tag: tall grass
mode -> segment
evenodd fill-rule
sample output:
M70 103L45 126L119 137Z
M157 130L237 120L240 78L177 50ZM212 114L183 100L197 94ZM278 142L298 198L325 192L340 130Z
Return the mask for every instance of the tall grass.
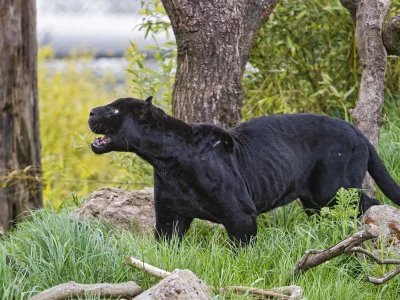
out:
M178 268L192 270L209 285L213 287L215 299L238 299L237 295L229 294L221 294L218 288L230 285L243 285L267 289L273 287L293 284L300 285L308 299L399 299L400 278L396 278L381 286L376 286L366 282L365 278L366 274L381 274L386 271L385 267L360 261L353 255L344 255L334 259L309 271L299 278L294 277L292 272L296 262L308 248L323 249L339 241L354 231L357 224L354 216L357 212L354 203L357 199L352 193L343 191L338 194L339 203L338 208L324 212L322 218L316 217L309 219L297 208L297 216L284 226L280 226L281 221L274 220L270 227L260 217L257 242L254 246L242 249L235 254L231 251L225 231L218 227L210 228L200 221L196 221L178 249L176 242L156 244L151 234L120 233L113 230L108 225L95 222L81 222L69 218L65 212L59 215L50 210L44 210L34 213L30 220L21 224L0 242L0 294L3 299L24 299L52 286L73 280L80 283L119 282L133 279L146 290L159 280L143 272L124 265L123 261L127 255L137 256L145 261L168 271ZM248 299L248 295L242 294L239 299Z

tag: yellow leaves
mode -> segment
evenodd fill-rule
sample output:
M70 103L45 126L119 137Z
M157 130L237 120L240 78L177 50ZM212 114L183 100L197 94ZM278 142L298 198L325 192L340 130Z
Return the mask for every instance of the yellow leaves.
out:
M50 72L43 67L44 59L52 57L50 48L45 47L39 50L39 97L42 152L42 164L44 183L44 195L45 203L50 201L55 208L67 197L73 192L77 193L81 197L88 194L91 190L97 188L97 180L105 180L112 181L118 174L116 168L107 165L111 163L111 157L106 155L102 156L95 156L90 149L90 130L87 124L88 115L91 108L111 102L116 98L107 92L106 87L111 85L115 78L97 78L85 65L90 59L88 55L81 59L77 56L73 59L64 59L65 69L59 72ZM76 65L77 60L83 69L78 71ZM25 172L29 174L29 168L25 168Z

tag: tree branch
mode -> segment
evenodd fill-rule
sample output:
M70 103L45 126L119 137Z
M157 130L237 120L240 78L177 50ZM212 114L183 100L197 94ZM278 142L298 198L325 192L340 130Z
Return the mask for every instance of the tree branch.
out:
M389 20L383 32L383 42L388 54L393 55L400 56L400 15L396 15ZM356 24L356 19L358 4L359 0L340 0L341 4L348 10L355 24Z
M242 286L229 286L220 289L220 293L224 293L230 290L237 291L243 291L252 294L265 296L275 298L293 300L299 300L303 299L301 295L302 291L301 287L297 286L288 286L280 287L269 290L260 289ZM171 274L171 273L158 268L148 264L134 257L127 257L125 263L128 265L133 266L150 274L158 277L165 278ZM284 295L284 293L290 293L290 295Z
M374 254L374 253L368 250L361 247L354 247L345 252L348 252L361 253L368 256L373 259L376 263L381 264L400 264L400 260L396 259L382 259Z
M368 280L372 283L377 284L381 284L386 282L394 277L398 274L400 273L400 265L399 265L391 271L387 273L383 276L379 278L372 277L368 277Z
M384 45L387 50L388 55L393 55L400 56L400 15L395 15L397 16L392 17L387 24L387 25L383 32L383 39Z
M133 266L140 270L142 270L154 276L161 278L165 278L171 274L171 273L158 268L148 264L134 257L127 257L124 263L127 265Z
M369 229L363 230L356 233L330 248L326 250L307 250L301 259L296 264L295 273L300 275L310 269L344 253L361 253L369 257L379 264L398 264L395 268L380 278L370 277L369 275L368 279L371 283L378 284L384 283L391 279L400 273L400 259L382 259L370 251L361 247L356 246L367 240L377 237L379 234L379 230L377 226L371 226ZM313 258L309 256L314 255Z
M290 293L289 300L300 300L305 299L302 295L302 288L299 286L292 285L290 286L285 286L271 289L271 291L273 291L279 293Z
M289 296L275 292L267 290L254 288L243 286L226 286L228 287L221 288L220 291L221 293L225 293L228 291L233 291L246 292L250 294L258 295L275 298L284 299L289 299Z
M295 273L300 275L308 270L344 253L351 252L351 249L356 246L367 240L371 239L379 235L379 229L375 226L368 228L370 229L363 230L356 233L342 241L331 247L323 251L319 250L307 250L303 256L296 264ZM310 255L315 255L311 257Z
M28 299L31 300L60 300L64 299L89 296L98 296L102 298L124 298L131 299L136 296L142 292L141 288L134 282L128 282L113 284L106 283L98 284L81 284L70 281L72 282L61 284L54 287L48 289Z

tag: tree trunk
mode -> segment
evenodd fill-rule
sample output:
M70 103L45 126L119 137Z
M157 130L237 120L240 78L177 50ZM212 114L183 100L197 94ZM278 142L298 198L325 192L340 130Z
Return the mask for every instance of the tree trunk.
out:
M387 54L382 37L384 27L384 23L388 15L390 7L390 0L341 0L342 4L348 9L356 23L356 43L362 69L359 98L356 107L352 113L353 119L355 124L366 136L375 148L378 148L378 143L382 121L381 115L384 98L384 83L387 61L386 63ZM369 174L364 181L363 187L368 190L367 192L371 197L374 193L374 184Z
M0 111L1 115L0 122L0 143L1 147L0 158L0 230L8 230L18 216L30 209L38 208L42 204L41 179L39 124L37 80L37 51L36 28L36 5L35 0L0 0Z
M188 122L205 122L217 124L226 127L231 127L236 125L240 122L243 93L242 78L252 45L254 39L264 21L269 17L276 4L277 0L213 0L200 1L179 0L161 0L172 24L177 43L178 57L178 64L175 83L173 91L173 114L178 118Z

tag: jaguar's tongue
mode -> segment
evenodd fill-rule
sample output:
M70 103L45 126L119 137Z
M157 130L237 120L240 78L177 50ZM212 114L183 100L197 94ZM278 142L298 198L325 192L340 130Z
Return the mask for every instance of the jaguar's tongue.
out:
M108 143L111 139L109 137L105 136L101 137L94 137L93 140L93 144L97 146L102 145L104 145Z

